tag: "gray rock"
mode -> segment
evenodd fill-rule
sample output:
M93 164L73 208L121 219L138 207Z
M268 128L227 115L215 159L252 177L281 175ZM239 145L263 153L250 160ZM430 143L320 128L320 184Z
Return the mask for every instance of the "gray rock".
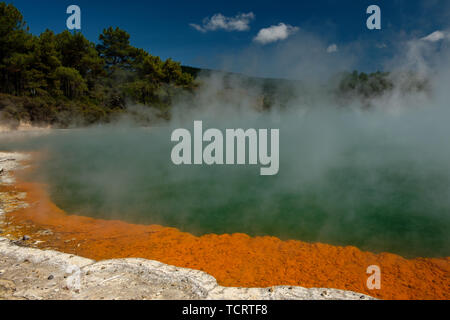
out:
M46 251L24 247L18 247L8 240L0 237L0 264L5 272L2 276L7 282L3 284L0 299L19 299L82 300L100 299L165 300L179 299L184 300L219 300L223 299L240 300L267 300L271 299L288 300L326 300L331 299L360 300L374 299L365 295L352 292L332 289L309 289L298 287L246 288L228 288L219 286L215 278L203 272L166 265L159 262L142 259L123 259L102 261L98 262L80 257L53 251Z

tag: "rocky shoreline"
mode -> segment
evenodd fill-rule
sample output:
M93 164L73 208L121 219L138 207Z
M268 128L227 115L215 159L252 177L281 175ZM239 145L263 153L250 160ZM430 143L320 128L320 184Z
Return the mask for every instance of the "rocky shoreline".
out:
M21 165L21 162L28 160L29 158L26 154L18 153L8 153L0 152L0 187L6 187L14 185L15 180L13 172L21 168L25 168L25 166ZM17 192L13 190L0 190L0 234L4 233L9 224L5 220L5 214L28 206L29 205L25 202L26 194L22 192Z
M328 289L309 289L298 287L247 288L227 288L219 286L215 278L201 271L175 267L163 264L159 262L142 259L124 259L97 261L55 251L21 247L6 238L0 238L0 299L55 300L220 300L224 299L239 300L270 300L274 299L293 300L368 300L374 299L368 296L347 291Z
M308 289L300 287L286 286L266 288L232 288L219 286L215 278L205 272L171 266L159 262L142 259L124 259L97 261L56 251L33 248L35 241L28 236L18 237L8 232L16 229L5 218L5 214L28 206L25 193L9 189L0 191L0 233L7 238L0 238L0 299L62 300L121 299L206 300L214 299L255 300L279 299L314 300L336 299L349 300L361 300L374 299L369 296L348 291L329 289ZM15 184L14 171L25 168L23 162L29 160L29 156L21 153L0 153L0 187L11 187Z

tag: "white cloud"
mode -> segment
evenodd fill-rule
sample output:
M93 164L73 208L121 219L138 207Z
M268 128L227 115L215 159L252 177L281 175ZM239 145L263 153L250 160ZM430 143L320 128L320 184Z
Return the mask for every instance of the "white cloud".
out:
M335 44L330 44L332 45L328 46L327 51L327 53L333 53L338 51L338 46Z
M254 39L254 41L262 44L266 44L278 41L287 39L291 35L297 32L299 28L284 24L283 22L278 25L274 25L267 28L264 28L259 31L257 35Z
M436 42L444 39L448 37L449 36L445 33L441 31L436 31L423 38L420 39L424 41Z
M248 13L242 13L238 14L234 17L227 17L219 13L214 15L210 18L208 17L203 20L203 24L201 25L191 23L190 26L197 30L204 33L210 31L222 30L229 31L246 31L250 29L249 24L255 17L254 12Z

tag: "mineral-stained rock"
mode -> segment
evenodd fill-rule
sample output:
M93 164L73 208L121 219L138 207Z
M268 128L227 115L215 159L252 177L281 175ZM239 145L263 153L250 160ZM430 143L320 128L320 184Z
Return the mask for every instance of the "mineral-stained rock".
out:
M227 288L219 286L215 278L201 271L179 268L154 261L142 259L125 259L101 261L100 262L54 251L47 251L17 246L7 239L0 238L0 267L5 272L1 274L0 291L0 299L73 299L78 300L101 299L135 299L170 300L174 299L189 300L217 299L248 300L287 299L303 300L308 299L318 300L331 299L373 299L370 297L352 292L330 289L309 289L298 287L248 288Z

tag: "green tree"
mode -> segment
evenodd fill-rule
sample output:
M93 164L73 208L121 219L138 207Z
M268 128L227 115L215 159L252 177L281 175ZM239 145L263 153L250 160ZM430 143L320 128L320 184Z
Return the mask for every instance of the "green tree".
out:
M53 90L57 89L55 74L55 70L61 65L55 46L55 37L52 31L47 30L38 37L31 37L26 43L28 53L23 53L19 51L12 53L10 57L4 59L9 82L14 84L14 93L17 95L34 95L59 94Z
M164 74L163 80L167 83L172 83L176 85L179 85L184 86L190 84L193 80L192 76L191 75L187 73L183 73L180 62L176 62L169 58L164 63L162 67L163 74Z
M163 63L159 57L153 56L147 54L141 63L136 66L136 70L138 78L146 81L150 83L155 83L163 81L164 78Z
M28 88L32 89L45 91L50 94L56 94L60 93L54 90L59 90L57 82L56 71L61 65L56 47L55 35L51 30L46 30L37 38L35 38L34 44L35 42L33 53L32 51L33 58L29 67ZM40 86L30 85L35 83L40 83Z
M11 4L7 4L4 2L0 2L0 88L3 93L4 92L18 94L23 86L22 72L18 68L18 67L22 68L26 60L25 56L17 56L22 54L26 54L31 44L31 36L28 32L26 24L20 11ZM11 66L12 61L16 65Z
M104 29L103 33L99 36L100 44L97 45L97 49L101 56L105 61L108 67L114 69L116 67L129 68L132 60L132 54L134 50L130 44L130 35L126 32L117 27L116 29L109 27L108 29Z
M60 82L60 87L66 97L71 98L75 98L80 96L87 92L87 86L85 81L78 71L76 69L64 67L59 67L56 71L57 78Z
M79 72L81 76L87 80L91 87L93 87L94 83L100 76L104 75L104 70L105 62L99 55L95 47L95 45L88 40L79 32L72 33L66 30L56 36L56 44L60 59L63 66L66 67L75 69Z

